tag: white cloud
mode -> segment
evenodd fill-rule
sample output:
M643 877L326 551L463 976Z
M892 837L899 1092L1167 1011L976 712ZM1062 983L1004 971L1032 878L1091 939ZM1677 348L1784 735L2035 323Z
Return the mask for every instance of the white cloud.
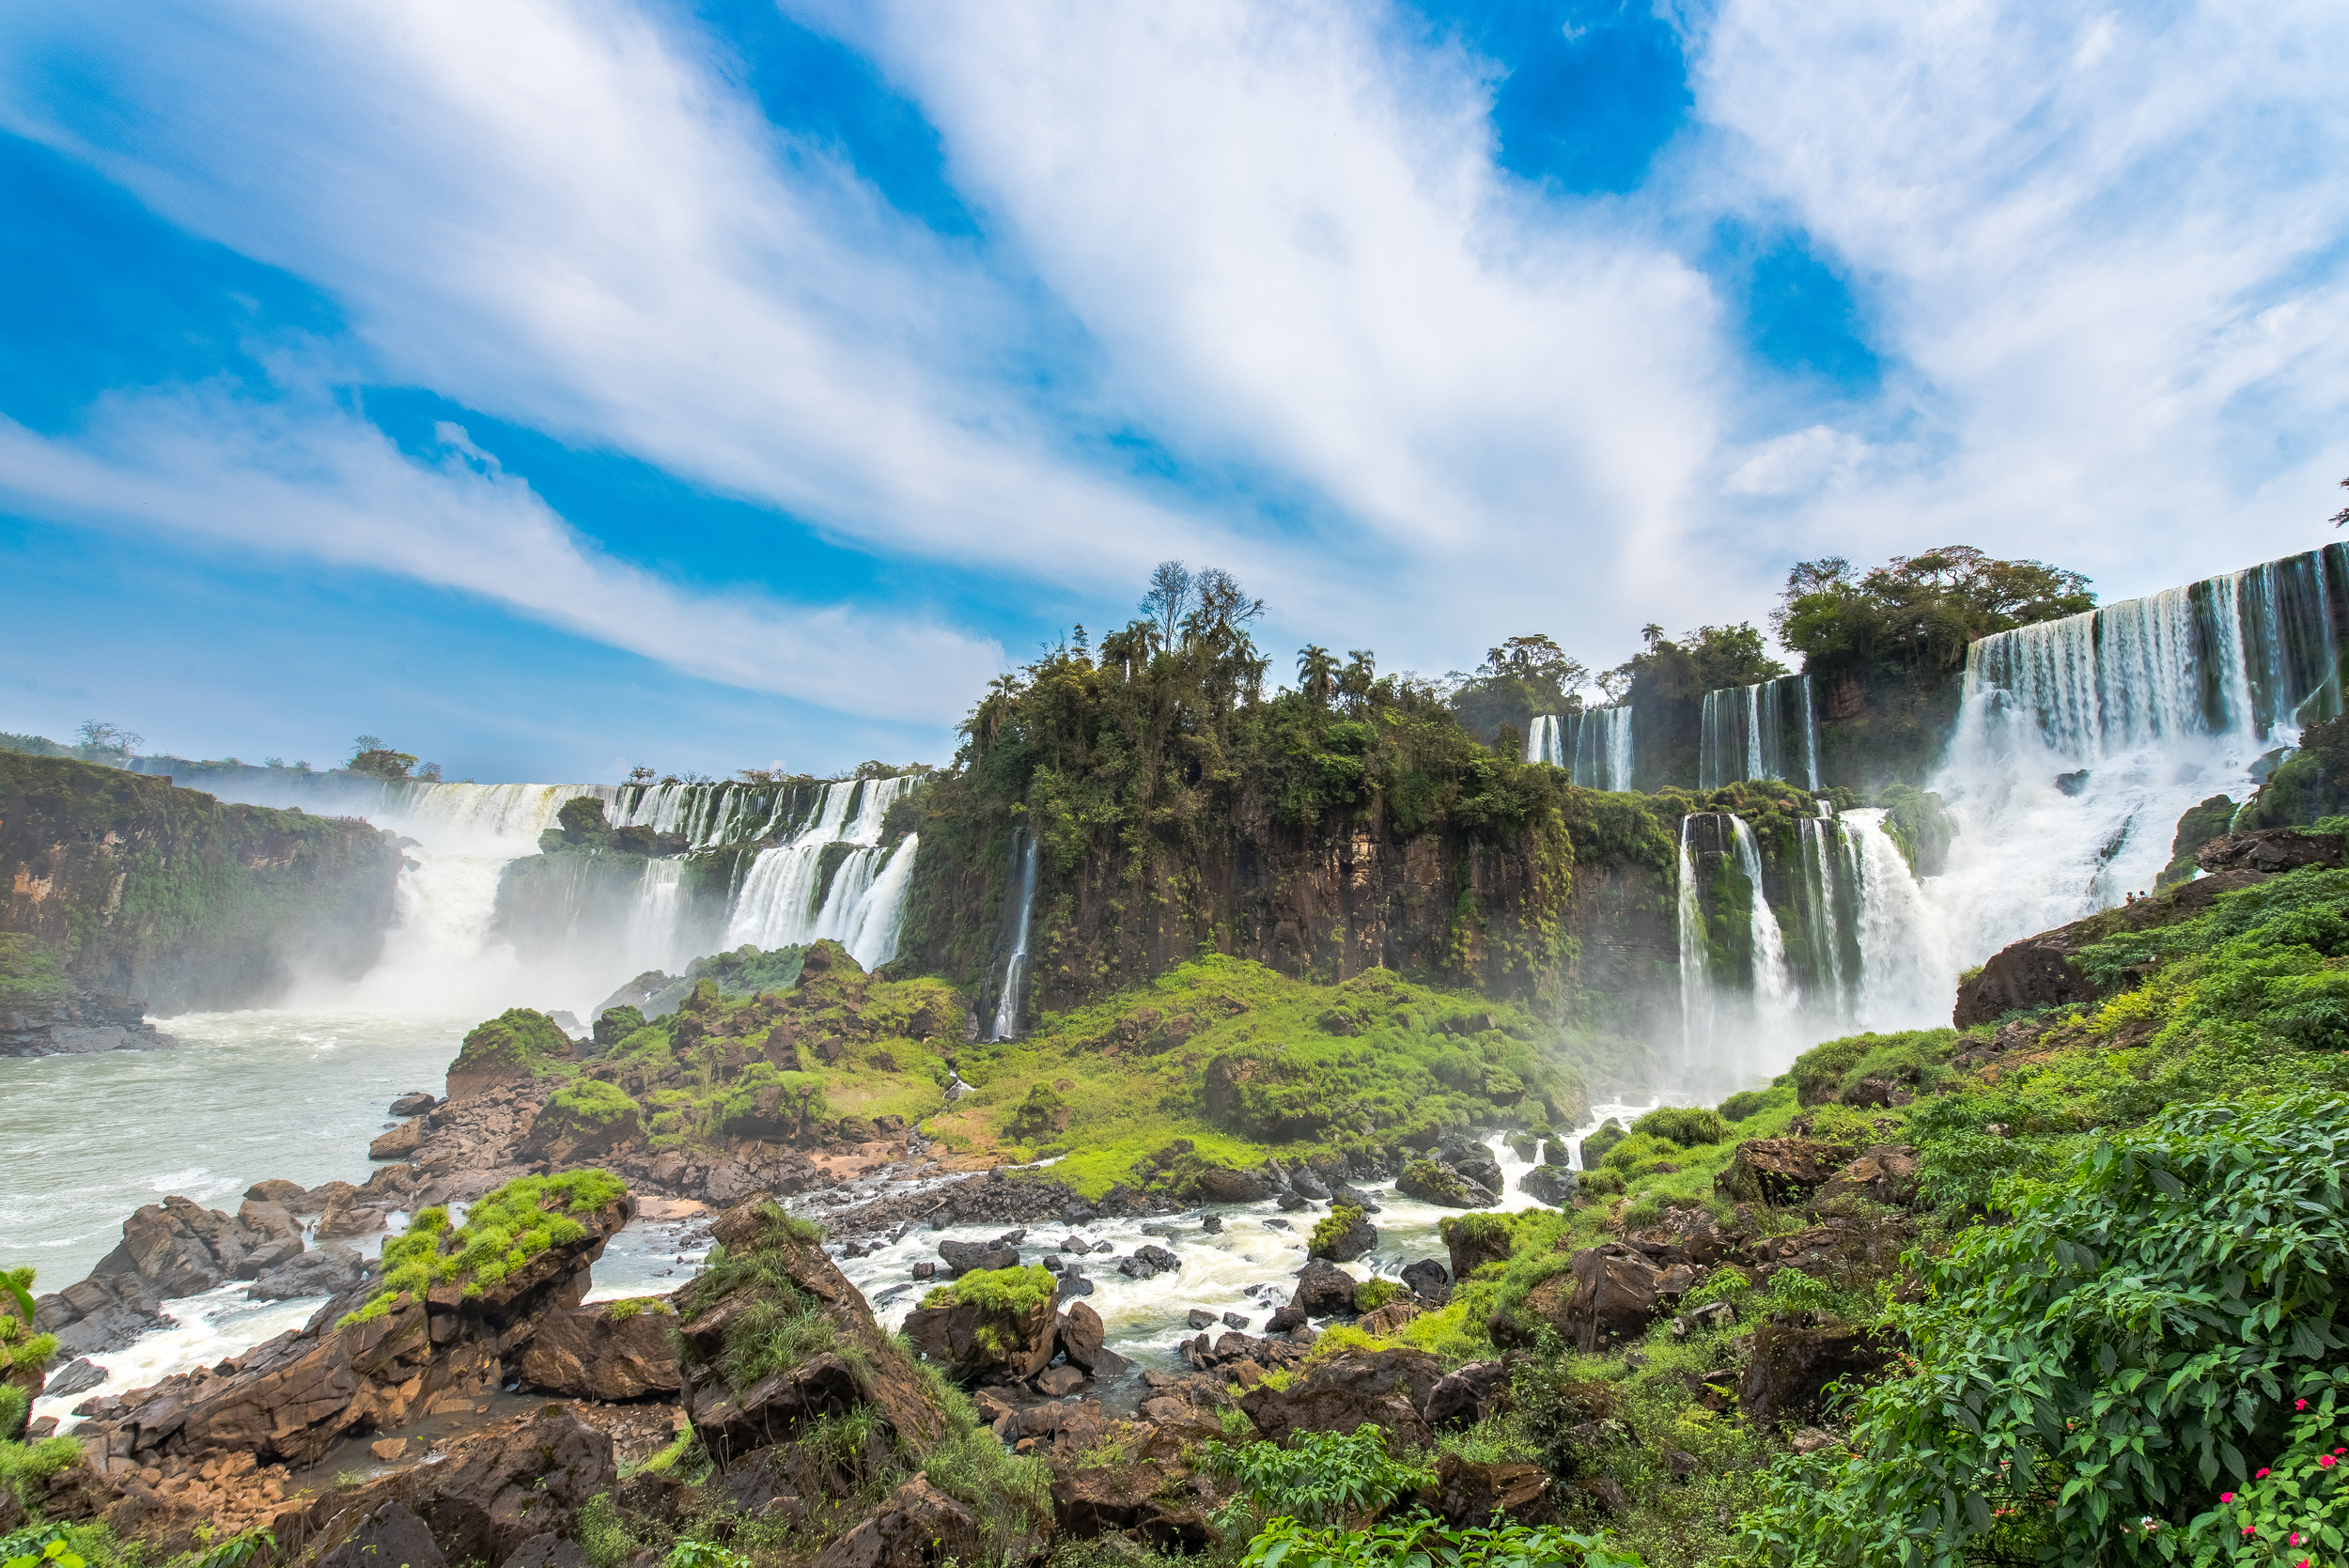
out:
M243 548L392 572L466 593L703 677L881 717L948 724L1003 659L1000 647L934 626L843 608L790 605L762 595L692 594L599 551L455 426L439 426L444 458L435 466L407 458L373 427L332 408L302 403L257 407L210 394L122 396L105 399L77 439L49 438L0 418L0 504L50 519L183 531Z
M1730 494L1759 497L1786 497L1805 494L1850 475L1867 457L1869 447L1862 439L1825 425L1816 425L1759 444L1751 455L1731 472L1724 487Z

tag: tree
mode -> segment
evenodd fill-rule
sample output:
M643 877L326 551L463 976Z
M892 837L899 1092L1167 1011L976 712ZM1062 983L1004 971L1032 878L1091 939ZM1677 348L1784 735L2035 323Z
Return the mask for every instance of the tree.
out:
M379 736L362 735L354 738L354 753L345 766L348 770L365 776L389 781L408 780L418 760L415 755L396 751Z
M1325 647L1311 644L1299 651L1297 660L1300 691L1318 706L1327 706L1336 688L1336 679L1340 667L1335 658Z
M1790 570L1781 605L1770 614L1771 627L1784 645L1803 655L1811 674L1828 676L1897 671L1934 678L1963 667L1967 645L1985 635L2092 610L2096 600L2084 575L2029 560L2000 560L1971 547L1951 546L1891 561L1859 575L1845 557L1799 562Z
M1141 602L1141 613L1156 630L1159 645L1171 647L1191 606L1194 591L1194 579L1181 560L1160 561L1150 575L1148 590Z
M2336 528L2349 525L2349 507L2345 507L2341 511L2338 512L2329 520ZM2341 488L2349 489L2349 478L2345 478L2340 482Z
M1470 734L1489 742L1505 725L1522 735L1532 732L1533 719L1543 714L1563 713L1582 706L1581 689L1591 683L1591 671L1548 637L1537 635L1504 638L1499 647L1487 649L1474 675L1462 676L1452 691L1452 708Z
M630 784L642 785L651 784L657 776L657 770L648 766L639 765L629 769L627 779Z
M144 743L144 737L110 722L92 720L82 722L78 729L81 749L89 755L113 755L127 759L133 748Z

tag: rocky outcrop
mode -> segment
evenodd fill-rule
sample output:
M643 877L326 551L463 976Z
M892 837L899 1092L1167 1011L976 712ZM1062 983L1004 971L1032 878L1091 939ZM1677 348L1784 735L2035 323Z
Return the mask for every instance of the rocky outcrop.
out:
M1330 1219L1315 1227L1309 1249L1309 1256L1335 1263L1346 1263L1365 1255L1377 1247L1379 1234L1360 1210L1341 1206L1333 1211Z
M1510 1380L1506 1365L1496 1360L1470 1361L1443 1376L1430 1391L1423 1410L1429 1426L1438 1430L1471 1426L1499 1409L1506 1398Z
M281 994L299 973L355 978L375 961L391 918L400 851L381 832L358 820L231 804L160 778L69 759L0 752L0 932L28 935L59 962L77 987L109 997L140 997L158 1013L260 1006ZM106 1020L86 1027L128 1027Z
M676 1318L662 1303L630 1302L591 1305L546 1314L518 1361L520 1376L526 1386L549 1392L607 1403L674 1397L683 1386L673 1334Z
M137 999L103 994L77 988L50 1000L0 1009L0 1057L37 1057L59 1054L83 1054L121 1049L137 1050L176 1048L177 1039L145 1020L145 1002Z
M1447 1248L1452 1280L1464 1281L1485 1263L1506 1260L1512 1253L1515 1233L1505 1218L1498 1214L1478 1214L1447 1219L1439 1224L1439 1234Z
M1815 1415L1829 1384L1856 1384L1882 1370L1893 1353L1892 1342L1870 1329L1845 1323L1830 1323L1817 1327L1765 1325L1755 1332L1751 1354L1739 1387L1739 1408L1750 1421L1765 1425Z
M1312 1363L1283 1389L1262 1384L1240 1398L1240 1407L1267 1440L1285 1444L1295 1433L1312 1431L1351 1432L1369 1422L1378 1425L1392 1450L1424 1449L1432 1445L1432 1435L1423 1412L1443 1372L1434 1356L1417 1350L1392 1349L1370 1353L1343 1354Z
M1464 1460L1455 1454L1443 1454L1437 1460L1434 1511L1455 1529L1491 1527L1497 1523L1540 1525L1555 1522L1557 1514L1550 1478L1534 1465L1520 1463L1482 1463Z
M2339 834L2305 832L2293 829L2271 828L2221 835L2204 844L2195 857L2197 864L2207 873L2246 871L2273 876L2310 865L2336 869L2343 863L2343 840Z
M1499 1202L1496 1192L1439 1159L1413 1159L1396 1179L1397 1191L1431 1204L1461 1209L1490 1208Z
M233 1279L256 1280L303 1253L303 1241L292 1216L279 1204L247 1200L237 1216L205 1208L177 1194L137 1210L123 1225L123 1240L94 1267L86 1279L37 1301L36 1327L57 1335L60 1354L70 1357L119 1349L139 1333L161 1323L163 1302L209 1291Z
M1960 1030L1995 1022L2008 1013L2096 1001L2104 994L2073 961L2082 947L2119 934L2172 924L2203 911L2222 893L2263 883L2269 873L2252 866L2254 853L2282 859L2303 854L2321 857L2308 863L2339 863L2341 845L2337 838L2285 832L2279 839L2268 833L2228 835L2204 846L2204 857L2240 857L2242 861L2209 859L2212 874L2016 942L1994 955L1959 986L1952 1021Z
M1546 1205L1563 1208L1574 1206L1579 1191L1579 1175L1571 1167L1542 1165L1530 1170L1519 1181L1518 1188Z
M466 1405L505 1383L547 1313L576 1306L588 1288L590 1265L636 1208L625 1195L599 1213L571 1213L583 1232L576 1240L552 1245L494 1282L454 1281L434 1286L423 1299L402 1293L380 1317L346 1322L366 1301L366 1285L328 1304L301 1330L289 1331L218 1366L163 1379L153 1388L93 1403L93 1435L103 1438L106 1453L129 1466L183 1474L220 1455L249 1454L263 1464L313 1465L349 1432L394 1427L445 1402Z
M981 1541L977 1521L970 1510L930 1485L926 1475L917 1475L897 1489L879 1511L817 1556L811 1568L896 1568L902 1565L979 1560Z
M1694 1267L1664 1249L1648 1250L1614 1241L1575 1252L1566 1274L1540 1282L1527 1296L1525 1318L1549 1324L1562 1337L1585 1353L1596 1353L1642 1333L1698 1278ZM1489 1326L1498 1343L1527 1343L1532 1336L1527 1322L1497 1313Z
M946 1288L942 1304L919 1306L907 1319L902 1332L926 1358L963 1386L1019 1383L1036 1375L1050 1364L1058 1346L1058 1280L1039 1268L1008 1270L966 1278L967 1282L983 1280L997 1287L969 1301L957 1298L957 1287Z
M1715 1178L1716 1191L1734 1200L1778 1206L1799 1205L1818 1190L1843 1163L1848 1150L1795 1138L1750 1140L1736 1146L1730 1165Z
M1818 1190L1815 1202L1820 1208L1831 1207L1849 1198L1859 1198L1890 1207L1907 1207L1916 1198L1918 1163L1913 1146L1887 1144L1870 1148L1838 1171Z
M685 1374L684 1402L708 1451L723 1462L791 1437L802 1423L827 1415L870 1409L887 1444L907 1460L917 1460L945 1436L949 1423L895 1339L880 1329L863 1297L826 1256L815 1236L765 1199L730 1209L713 1227L713 1236L731 1257L755 1258L764 1265L753 1275L703 1275L679 1298ZM796 1355L778 1361L764 1348L762 1327L778 1312L810 1322Z

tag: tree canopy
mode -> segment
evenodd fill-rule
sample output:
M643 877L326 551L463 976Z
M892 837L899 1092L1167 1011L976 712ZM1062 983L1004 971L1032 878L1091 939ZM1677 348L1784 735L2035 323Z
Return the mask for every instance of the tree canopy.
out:
M1937 675L1962 667L1968 644L1985 635L2091 610L2096 602L2084 575L2030 560L1998 560L1972 547L1953 546L1893 559L1861 574L1843 556L1800 562L1790 571L1781 605L1771 613L1770 623L1781 643L1803 655L1812 675L1838 675L1887 670Z

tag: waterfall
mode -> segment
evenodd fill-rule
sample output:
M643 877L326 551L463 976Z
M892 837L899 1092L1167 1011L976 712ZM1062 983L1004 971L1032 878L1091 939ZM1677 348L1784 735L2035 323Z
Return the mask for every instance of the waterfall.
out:
M2150 891L2169 858L2174 826L2186 809L2215 793L2244 800L2262 754L2295 741L2300 724L2341 711L2338 617L2349 607L2349 543L2315 551L1978 641L1968 649L1958 723L1934 784L1960 830L1933 900L1947 924L1946 949L1936 956L1947 978L2015 939L2079 918L2135 891Z
M1697 819L1693 813L1681 821L1676 864L1678 952L1682 1007L1684 1065L1693 1069L1701 1056L1710 1058L1715 1015L1706 948L1706 937L1696 890L1694 861L1689 848L1690 825Z
M788 844L759 852L737 897L725 938L728 947L748 943L768 949L829 938L848 944L852 938L869 942L869 951L880 951L882 931L892 956L902 918L902 900L910 881L912 855L902 848L891 856L877 847L889 807L922 782L919 774L882 779L840 781L828 784L813 821ZM820 905L816 896L825 849L833 844L855 846L838 862ZM894 877L883 875L883 861L903 861L903 875ZM895 900L895 909L881 907L886 900Z
M1947 1023L1955 978L1946 969L1947 939L1937 917L1907 862L1882 826L1887 813L1880 809L1855 809L1843 816L1850 873L1857 884L1856 932L1860 959L1855 1021L1866 1029L1898 1029Z
M919 843L919 835L911 833L891 850L867 850L859 853L886 855L888 861L870 885L842 939L851 955L869 971L897 955L908 894Z
M1748 686L1708 691L1702 699L1698 785L1701 790L1718 789L1742 780L1777 780L1794 782L1797 770L1806 788L1818 790L1817 731L1810 676L1798 674Z
M1730 819L1738 865L1750 889L1750 927L1753 991L1757 1009L1766 1023L1777 1024L1790 1017L1796 1003L1796 989L1786 958L1781 930L1766 894L1758 846L1749 826L1743 819L1733 815Z
M1844 827L1834 819L1830 803L1820 800L1818 815L1797 821L1804 893L1801 916L1812 968L1811 982L1816 1000L1839 1020L1849 1018L1852 998L1846 980L1845 950L1848 939L1856 945L1857 902L1863 888L1843 866L1849 851Z
M1581 787L1619 791L1633 788L1633 710L1628 705L1583 709L1576 730L1572 767L1574 784Z
M1037 874L1037 843L1024 828L1018 831L1026 842L1022 858L1017 919L1011 950L1007 956L993 1025L988 1039L1000 1041L1016 1037L1020 1018L1021 996L1026 977L1032 910Z

